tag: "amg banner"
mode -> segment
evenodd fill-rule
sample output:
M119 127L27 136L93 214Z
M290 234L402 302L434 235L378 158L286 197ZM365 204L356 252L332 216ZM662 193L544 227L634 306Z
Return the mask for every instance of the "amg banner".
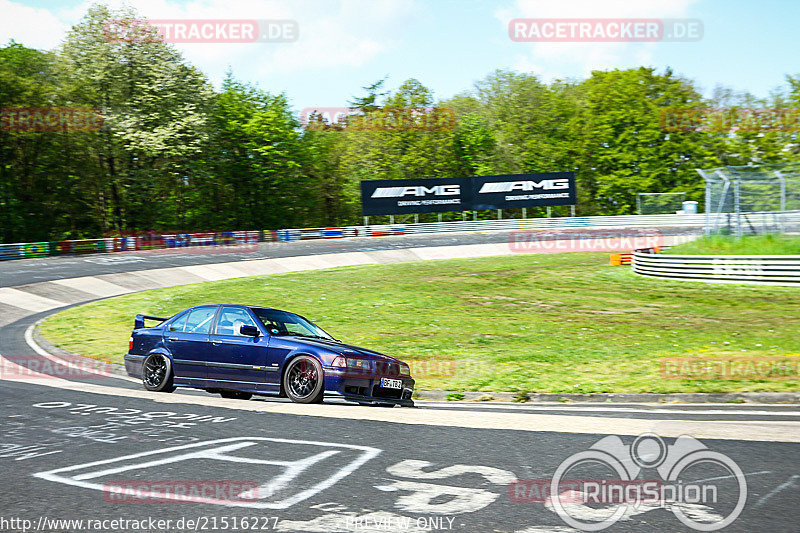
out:
M440 179L370 180L361 182L362 204L362 215L367 216L378 215L516 208L534 206L570 205L576 204L575 172L555 172Z
M472 210L497 209L506 209L535 206L575 205L576 201L575 172L552 172L550 173L532 173L475 177L471 178L473 194L472 196L473 204Z
M470 178L454 178L450 179L421 179L375 180L361 181L362 213L365 216L392 214L463 211L472 209Z

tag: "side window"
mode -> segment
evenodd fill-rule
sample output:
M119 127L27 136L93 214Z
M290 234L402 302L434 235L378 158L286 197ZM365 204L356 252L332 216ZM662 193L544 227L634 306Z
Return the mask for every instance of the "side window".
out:
M183 315L179 317L170 324L168 328L170 332L183 332L187 319L189 313L183 313Z
M194 333L208 333L216 310L216 307L202 307L194 310L189 313L184 331Z
M241 325L246 325L257 326L245 309L230 307L223 307L214 333L221 335L241 335L239 331Z

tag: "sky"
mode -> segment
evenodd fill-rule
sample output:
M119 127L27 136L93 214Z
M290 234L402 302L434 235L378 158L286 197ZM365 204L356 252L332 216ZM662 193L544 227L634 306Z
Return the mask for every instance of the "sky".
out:
M148 19L220 19L295 20L300 34L295 42L273 43L191 43L175 44L187 60L201 69L218 89L228 69L238 78L273 93L285 92L294 108L346 106L353 97L366 94L362 88L388 75L386 87L392 91L409 77L419 79L440 100L471 89L473 84L498 68L533 73L545 80L586 78L592 70L651 66L663 71L666 67L695 82L706 96L718 84L766 98L775 87L785 86L785 75L800 75L800 30L800 2L789 0L553 0L127 0L107 0L110 6L129 5ZM690 42L515 42L509 35L509 20L518 19L577 19L616 18L700 19L703 29L702 39ZM0 0L0 44L12 39L27 46L42 49L55 49L70 27L83 17L93 1L73 0Z

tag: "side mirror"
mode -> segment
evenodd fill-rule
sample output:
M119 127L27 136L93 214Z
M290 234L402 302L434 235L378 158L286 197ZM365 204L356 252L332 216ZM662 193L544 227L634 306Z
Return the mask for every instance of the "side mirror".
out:
M256 337L260 336L260 331L256 326L248 325L241 325L240 328L239 333L245 336Z

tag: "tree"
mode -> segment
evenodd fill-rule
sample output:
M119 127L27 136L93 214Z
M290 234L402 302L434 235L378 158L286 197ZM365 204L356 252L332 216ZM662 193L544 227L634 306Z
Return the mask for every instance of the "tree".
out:
M229 74L223 84L222 92L215 98L211 117L212 137L206 160L211 171L211 177L197 189L202 193L196 223L201 224L204 217L228 229L254 229L283 227L303 224L312 211L308 179L300 173L303 157L298 123L292 114L285 96L270 94L236 80Z
M702 106L702 99L690 83L674 76L669 69L663 74L658 74L651 68L605 71L595 71L582 85L586 100L583 109L585 128L585 152L580 167L581 183L594 192L594 213L627 214L634 212L636 192L686 191L688 198L701 200L702 183L694 168L719 164L704 134L699 132L666 133L660 123L660 114L664 109Z
M100 171L96 181L96 204L105 230L123 231L144 228L167 228L184 225L187 212L187 191L204 174L193 160L204 148L207 140L206 117L212 91L205 77L193 67L186 65L180 54L171 46L158 39L109 40L106 29L108 22L115 19L134 20L139 18L131 9L113 11L104 5L95 5L68 34L59 54L68 97L101 109L106 119L103 130L95 139L93 148L100 163Z

